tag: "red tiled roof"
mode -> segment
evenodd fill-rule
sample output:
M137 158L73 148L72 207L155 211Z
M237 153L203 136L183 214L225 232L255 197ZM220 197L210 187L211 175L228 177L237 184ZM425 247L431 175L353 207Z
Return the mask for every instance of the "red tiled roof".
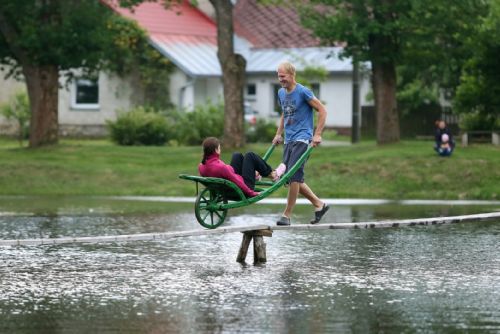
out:
M115 11L126 17L136 20L142 28L146 29L152 38L155 34L168 35L182 35L206 37L211 37L216 44L217 29L215 24L211 19L196 8L190 5L188 1L184 1L180 4L176 4L167 9L163 6L162 2L143 2L132 10L120 7L116 4L116 0L111 0L111 5Z
M312 47L320 45L319 39L315 38L308 30L301 26L298 14L292 7L257 4L257 0L238 0L234 8L233 16L235 32L251 42L255 48L291 48Z

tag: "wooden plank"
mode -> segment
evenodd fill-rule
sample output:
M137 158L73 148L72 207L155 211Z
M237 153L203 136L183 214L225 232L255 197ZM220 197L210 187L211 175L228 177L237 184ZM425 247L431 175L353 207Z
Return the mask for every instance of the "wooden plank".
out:
M75 243L93 243L116 242L143 241L162 240L179 237L185 237L205 235L220 234L260 230L265 230L271 228L267 225L253 225L251 226L238 226L220 227L216 229L201 229L182 231L177 231L158 233L147 233L127 235L98 236L86 237L73 237L51 238L31 239L9 240L0 240L0 246L20 246L49 245Z
M278 230L314 230L337 229L356 229L383 228L412 226L449 224L467 222L500 220L500 212L492 212L490 213L445 217L438 217L414 219L378 221L369 222L347 223L319 224L314 225L308 224L296 224L289 226L279 226L261 225L239 226L220 227L216 229L201 229L182 231L177 231L158 233L147 233L127 235L79 237L69 237L38 239L0 240L0 246L19 246L48 245L78 243L94 243L117 242L164 240L179 237L184 237L252 231L267 230L270 232Z
M289 229L296 230L312 230L335 229L358 229L379 228L402 227L407 226L430 225L436 225L468 222L481 221L486 221L500 219L500 212L494 212L492 213L488 213L469 215L445 217L438 217L414 219L399 220L377 221L370 222L348 223L318 224L313 225L309 224L299 224L287 226L275 226L271 228L274 230L285 230Z
M272 237L273 231L270 229L266 229L268 230L260 230L249 232L244 232L247 233L251 233L255 236L259 236Z

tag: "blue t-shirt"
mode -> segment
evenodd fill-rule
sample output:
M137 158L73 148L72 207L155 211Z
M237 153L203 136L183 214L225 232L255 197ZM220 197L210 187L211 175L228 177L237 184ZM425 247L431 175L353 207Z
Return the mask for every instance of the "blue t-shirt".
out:
M285 142L286 143L293 141L308 141L312 140L313 134L313 109L308 102L315 97L312 91L297 82L295 89L291 93L287 93L285 88L278 89L278 100L284 116Z

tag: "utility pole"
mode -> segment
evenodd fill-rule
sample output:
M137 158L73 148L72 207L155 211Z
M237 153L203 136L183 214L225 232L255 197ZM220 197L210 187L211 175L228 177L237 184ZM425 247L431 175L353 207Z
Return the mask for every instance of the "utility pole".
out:
M353 65L352 74L352 115L351 138L351 143L358 143L360 139L360 128L359 130L360 122L359 118L360 114L359 95L360 95L359 88L359 61L355 52L352 57L352 67Z

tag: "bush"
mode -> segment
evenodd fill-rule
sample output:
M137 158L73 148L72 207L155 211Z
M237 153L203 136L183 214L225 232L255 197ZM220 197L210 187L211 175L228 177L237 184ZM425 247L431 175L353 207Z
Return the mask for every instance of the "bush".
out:
M213 105L215 104L208 103L207 105L194 107L196 108L192 111L183 111L171 110L166 112L165 116L175 124L175 133L174 137L178 142L179 144L190 145L200 145L204 138L211 136L221 138L223 134L224 124L224 108L223 104Z
M9 99L9 102L0 106L0 114L4 116L8 120L12 120L16 122L18 127L18 139L21 146L23 139L27 139L29 136L29 121L31 116L31 112L28 97L26 92L19 92Z
M460 121L460 129L467 131L481 131L496 130L500 130L500 119L493 115L487 115L476 112L472 113L462 114Z
M154 145L159 146L163 145L172 138L174 133L172 124L163 116L150 109L139 107L120 115L115 122L108 122L108 127L110 131L112 140L120 145Z
M247 142L251 143L260 142L266 142L270 143L273 139L276 133L277 127L274 121L267 121L263 119L258 119L255 125L251 127L247 125L245 130L246 134L246 138Z

